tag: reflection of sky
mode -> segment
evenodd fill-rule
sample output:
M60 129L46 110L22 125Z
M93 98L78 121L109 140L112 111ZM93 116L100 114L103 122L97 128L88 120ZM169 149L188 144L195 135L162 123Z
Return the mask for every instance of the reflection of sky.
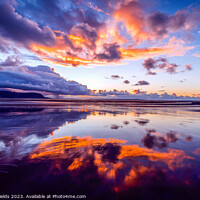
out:
M6 112L5 110L1 113L0 118L0 142L1 140L0 146L2 150L0 154L5 154L9 157L17 158L17 156L21 155L20 158L25 153L29 152L39 143L46 139L57 129L62 126L66 123L73 123L79 120L86 118L89 112L81 110L73 110L67 109L63 110L57 109L46 109L48 110L40 109L18 109L12 112Z
M29 155L16 165L5 165L0 166L4 171L1 171L0 178L3 178L3 191L9 194L18 189L26 193L44 192L44 194L48 193L71 192L75 193L82 191L94 200L96 195L100 200L105 194L107 199L108 195L115 199L118 194L121 195L121 199L130 199L131 196L144 199L154 199L155 196L160 197L161 194L165 196L171 195L171 199L175 199L184 196L180 199L186 199L194 197L198 194L198 186L200 182L198 157L199 149L193 152L191 157L182 150L172 149L162 152L142 147L138 145L127 145L124 140L110 139L101 139L89 137L76 137L66 136L61 138L56 138L49 141L45 141L40 144ZM155 191L156 187L163 191ZM191 187L193 192L191 194Z
M200 127L199 120L199 109L190 107L181 108L167 107L160 108L156 107L148 107L140 108L136 107L112 106L68 106L68 107L48 109L32 110L15 109L14 111L4 112L0 115L1 124L0 137L0 178L4 184L1 190L7 193L13 193L17 189L32 193L39 192L75 192L82 190L90 195L117 194L126 191L127 195L132 194L129 189L140 198L140 193L138 193L132 188L149 187L183 187L187 194L186 198L190 192L190 187L194 187L194 195L200 182L199 171L200 164L198 159L200 154L199 144L200 140L198 133ZM172 189L176 195L181 196L180 191ZM145 190L145 196L153 195L151 189L149 195ZM171 192L171 188L163 193L167 192ZM98 192L100 187L103 192ZM54 191L50 190L53 185ZM69 185L71 190L67 189Z
M155 129L155 132L165 136L167 132L174 131L179 139L175 144L169 144L177 148L194 148L198 146L199 136L198 137L199 129L199 116L198 112L192 112L184 110L171 108L162 109L156 108L157 109L145 108L143 109L131 108L127 113L114 115L109 113L103 115L99 114L93 115L88 115L87 120L79 121L75 124L72 124L61 127L59 130L55 131L55 137L61 137L66 135L85 136L91 135L92 137L99 138L114 138L127 140L128 144L141 144L141 139L146 135L146 129ZM189 144L184 139L189 136L193 136L192 144L194 145ZM130 123L124 126L124 121L128 121ZM111 127L116 124L116 129ZM142 121L146 121L146 123L138 123Z
M27 109L23 112L20 110L13 112L7 112L1 113L0 118L1 121L0 125L1 129L0 134L0 147L3 152L9 151L12 156L14 151L15 156L31 151L36 145L44 140L50 140L54 138L60 138L66 136L78 136L83 137L90 136L94 138L114 138L127 141L127 144L131 145L136 144L143 146L142 139L148 134L148 130L152 130L149 136L154 136L148 138L161 144L163 139L167 144L165 148L158 148L159 144L152 147L163 152L168 148L182 149L188 151L192 151L198 148L200 140L199 133L200 126L199 121L199 108L174 108L164 107L166 108L147 107L143 108L133 107L132 108L120 106L116 108L112 106L74 106L62 109L48 109L32 110L30 113ZM167 136L171 131L177 139L175 142L167 141Z

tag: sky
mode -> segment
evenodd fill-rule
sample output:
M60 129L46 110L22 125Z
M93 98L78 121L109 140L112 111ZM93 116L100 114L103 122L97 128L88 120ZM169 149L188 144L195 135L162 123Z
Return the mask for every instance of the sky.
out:
M32 91L64 98L71 95L101 96L105 97L122 96L126 98L133 98L137 97L144 98L180 98L189 97L200 98L200 78L199 80L200 68L199 64L200 56L200 2L196 0L98 0L89 1L81 0L0 0L0 90L19 91Z

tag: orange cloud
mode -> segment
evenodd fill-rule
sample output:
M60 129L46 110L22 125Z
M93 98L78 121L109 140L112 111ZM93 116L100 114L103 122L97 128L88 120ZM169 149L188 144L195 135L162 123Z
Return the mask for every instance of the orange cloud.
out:
M175 56L182 56L187 51L195 47L192 46L186 46L183 40L178 39L174 37L170 38L168 44L162 46L145 48L133 48L129 47L127 48L123 47L128 41L124 37L120 35L117 26L114 24L113 26L104 28L99 30L98 32L94 32L94 30L87 26L82 28L88 29L92 33L99 34L90 38L85 32L81 32L78 28L75 28L71 31L75 33L67 35L63 32L54 30L56 37L56 43L52 46L41 45L34 43L30 46L30 50L36 54L39 58L45 62L66 66L91 65L104 65L108 63L120 63L120 60L135 60L162 55ZM111 56L113 52L104 52L107 51L115 51L114 55L119 55L117 59ZM105 58L107 59L99 59L99 57ZM116 48L114 50L114 43ZM108 49L106 51L105 47ZM121 46L120 48L119 43Z
M198 57L200 57L200 54L195 53L194 55L193 53L193 56Z
M85 42L89 42L81 37L73 35L68 35L69 40L70 39L76 44L80 45Z
M61 18L45 13L42 14L47 23L45 27L18 14L13 6L1 5L2 15L9 16L9 18L3 18L2 25L2 38L7 34L9 40L15 41L16 46L21 45L35 53L43 61L66 66L89 65L104 65L108 63L118 63L122 60L142 59L152 56L158 56L164 54L168 56L182 56L187 51L194 47L187 47L183 40L179 40L175 37L169 38L171 33L185 30L188 35L192 31L199 21L197 17L199 12L199 7L192 10L189 9L178 11L173 15L166 14L156 11L150 12L146 12L144 5L140 0L126 0L122 1L107 1L101 4L94 4L92 1L88 2L74 3L81 4L81 9L69 10L69 16L64 14L62 8L57 7L61 13ZM13 33L12 29L9 24L16 24L20 25L21 29L16 29L18 34ZM85 6L88 10L88 6L95 11L90 17L86 13ZM168 44L161 46L159 42L163 42L162 38L169 39ZM149 46L140 48L136 46L138 43ZM49 27L55 27L55 23L57 29L66 31L64 32L52 29ZM157 42L157 46L152 46L152 41ZM111 12L108 14L104 12L101 8ZM24 34L21 30L25 30L28 35ZM30 15L35 15L30 9ZM59 23L59 19L63 19L63 22ZM34 16L30 17L33 21ZM64 20L67 16L68 20ZM116 44L115 47L111 44ZM7 47L7 44L2 45ZM109 45L111 47L105 47ZM119 46L121 48L115 48ZM117 60L115 56L117 54Z
M143 42L143 41L148 39L148 35L144 30L144 13L141 7L140 3L136 2L137 1L132 1L127 4L122 6L115 12L113 16L116 21L123 22L126 28L132 37L134 41L139 42Z
M57 36L57 42L55 46L49 47L42 45L32 44L30 48L32 51L38 55L40 59L46 62L56 64L67 66L67 65L71 65L75 66L80 65L85 65L92 64L93 62L91 58L89 58L90 56L85 57L87 56L83 55L81 58L81 53L79 57L77 54L73 53L73 49L68 45L66 43L63 37L61 36ZM80 49L85 48L85 44L88 40L81 38L83 37L72 35L68 35L68 37L75 49L75 51ZM100 62L98 61L95 63L97 64Z
M123 59L132 60L142 59L150 57L153 57L161 55L176 56L181 56L185 54L185 52L186 52L194 48L194 46L186 46L184 45L184 41L176 38L175 37L171 37L173 38L170 38L168 43L169 44L158 47L142 48L134 48L136 49L130 48L120 48L120 49Z
M125 49L121 48L120 50L123 58L128 60L133 59L141 59L149 57L152 57L164 54L168 54L170 51L174 51L173 49L167 48L155 47L151 47L153 48L149 48L137 49L139 48L131 49Z
M56 45L52 47L48 47L43 45L32 44L30 48L34 53L38 55L40 59L46 62L67 66L89 65L93 64L94 65L105 65L108 61L96 59L94 55L94 51L90 50L85 47L86 40L78 36L70 35L68 36L74 47L74 52L71 47L67 46L63 38L60 35ZM126 48L120 47L119 50L121 54L122 60L133 60L144 59L149 57L153 57L161 55L175 56L173 55L179 56L183 55L185 52L193 48L192 46L188 47L178 44L176 47L177 41L173 37L167 45L159 47L141 48ZM102 48L103 42L101 37L97 42L97 50L101 51L103 47ZM117 34L113 34L115 35L115 40L120 40L121 43L126 42L124 38Z

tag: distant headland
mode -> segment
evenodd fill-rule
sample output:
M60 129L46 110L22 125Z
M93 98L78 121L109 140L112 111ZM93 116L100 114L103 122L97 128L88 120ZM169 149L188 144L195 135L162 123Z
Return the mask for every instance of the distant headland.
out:
M0 91L0 98L22 98L37 99L45 99L45 98L42 94L38 93L33 93L35 92L29 93L22 93L16 92L4 91Z

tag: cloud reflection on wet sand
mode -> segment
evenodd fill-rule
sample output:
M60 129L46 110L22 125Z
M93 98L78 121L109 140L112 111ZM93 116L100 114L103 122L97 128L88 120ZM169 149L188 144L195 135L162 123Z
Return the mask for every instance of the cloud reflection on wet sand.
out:
M192 199L196 197L200 188L200 175L199 149L197 146L198 138L192 131L196 131L198 127L198 113L193 115L188 111L171 109L143 108L116 108L108 107L100 109L101 107L90 108L86 107L79 107L75 109L66 108L64 109L44 109L31 111L25 110L9 110L1 113L0 150L0 169L1 191L8 194L19 193L29 194L37 193L50 194L54 193L61 194L87 194L88 199L130 199L134 197L134 199ZM186 126L185 131L189 127L191 131L182 133L179 125L180 132L175 130L177 127L173 123L179 124L183 121ZM144 127L134 121L144 119L150 120ZM36 143L32 144L29 139L30 136L34 136ZM75 136L84 130L89 136L82 135ZM100 132L98 138L94 133ZM137 125L133 130L132 124ZM154 126L156 121L159 126ZM166 129L167 125L171 129ZM162 122L163 115L165 118ZM63 128L63 132L59 129Z
M135 189L140 191L138 194L139 196L146 192L147 188L160 188L164 191L170 188L177 188L175 195L179 194L179 188L187 188L193 187L197 187L200 181L200 177L193 177L200 171L195 168L197 162L195 158L187 155L183 150L169 149L165 152L160 152L135 145L126 145L126 141L114 139L97 139L89 137L80 138L78 137L62 137L64 138L54 139L50 141L46 141L37 146L35 150L27 157L17 163L18 167L10 170L8 174L1 174L1 178L3 178L5 185L9 184L11 187L7 191L14 192L17 188L27 193L34 192L43 192L52 193L51 189L53 188L53 192L70 191L76 192L85 188L85 192L92 197L97 195L101 196L107 194L114 198L115 195L122 195L126 191L130 196ZM68 185L79 184L73 188ZM94 191L90 191L91 187L95 187ZM38 188L37 184L41 186L41 189ZM20 174L20 180L18 174ZM103 191L98 191L99 189Z

